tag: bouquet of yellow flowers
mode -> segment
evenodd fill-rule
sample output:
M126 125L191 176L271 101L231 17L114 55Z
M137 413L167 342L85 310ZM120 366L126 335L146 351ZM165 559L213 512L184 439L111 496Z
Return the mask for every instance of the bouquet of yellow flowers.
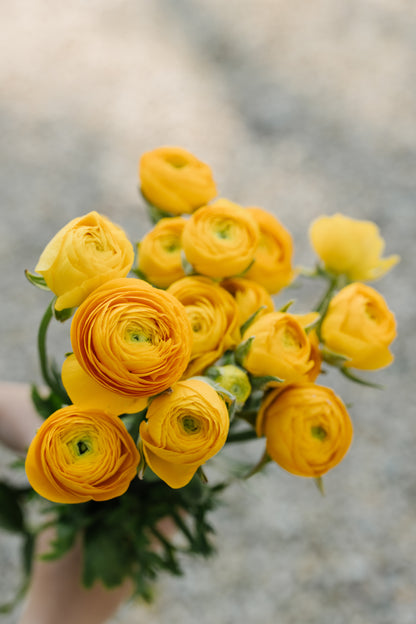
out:
M140 190L154 226L134 248L121 228L96 211L74 219L58 232L43 251L33 273L25 271L32 284L51 291L54 296L40 324L38 340L41 369L48 393L32 388L34 405L45 418L28 450L24 467L32 489L16 498L18 506L36 498L46 520L30 531L23 522L29 561L35 532L52 523L57 534L47 558L57 558L70 549L79 533L83 541L83 583L89 587L98 579L111 588L131 577L138 595L150 598L150 584L161 569L180 574L179 554L186 551L207 556L212 550L208 513L215 507L221 492L236 476L234 472L211 483L209 461L229 445L264 438L264 451L253 465L241 464L239 478L249 478L271 461L293 474L314 479L322 490L322 476L341 461L349 449L354 431L346 406L334 390L316 381L329 365L354 381L375 386L356 371L384 368L394 360L389 348L396 335L395 318L380 293L365 283L382 276L398 262L398 256L382 257L384 243L375 224L338 215L319 217L310 227L310 241L319 261L313 270L294 268L292 236L273 214L259 207L244 207L218 196L211 169L185 149L164 146L144 154L139 163ZM315 279L321 296L314 309L292 313L293 300L277 310L272 296L302 279ZM72 349L58 368L47 353L47 330L53 318L69 326ZM159 525L164 518L171 518L182 541L164 534Z

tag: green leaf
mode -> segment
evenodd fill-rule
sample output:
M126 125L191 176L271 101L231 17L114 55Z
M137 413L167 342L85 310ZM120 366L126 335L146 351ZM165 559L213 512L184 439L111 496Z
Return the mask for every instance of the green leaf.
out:
M46 283L46 282L43 276L32 273L30 271L26 270L25 271L25 275L29 282L40 289L45 290L50 290Z
M143 280L149 282L149 281L143 272L137 268L133 268L135 269L131 269L131 272L138 277L138 278Z
M73 524L69 522L59 521L56 526L56 537L51 543L51 550L41 556L41 560L50 561L55 560L60 558L72 548L75 542L79 529L77 522Z
M53 413L62 407L62 399L56 394L52 391L45 397L42 397L35 385L31 385L31 397L35 408L41 417L45 419Z
M12 532L20 533L25 531L24 522L24 517L20 502L20 490L9 485L4 482L0 482L0 525L2 528Z
M115 537L109 530L106 524L97 522L92 526L87 528L84 535L83 546L84 555L83 582L86 587L91 587L98 579L108 588L119 586L130 572L131 566L131 550L127 540L123 539L121 534Z

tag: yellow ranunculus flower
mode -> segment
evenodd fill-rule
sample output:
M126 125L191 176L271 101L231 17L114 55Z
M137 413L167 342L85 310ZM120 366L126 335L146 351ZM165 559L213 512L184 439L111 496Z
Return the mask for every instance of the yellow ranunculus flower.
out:
M240 326L244 324L252 315L262 307L266 308L261 314L274 311L274 303L268 291L260 284L250 279L236 277L224 280L220 285L224 288L234 297L240 312Z
M332 351L348 358L344 366L367 370L373 370L387 366L395 359L388 348L396 336L396 324L394 315L388 308L384 298L371 286L356 282L345 287L334 296L330 303L326 314L321 326L321 337L326 347Z
M134 249L122 229L103 216L94 211L84 216L72 220L56 234L43 251L36 266L35 271L43 276L47 285L58 297L55 306L58 311L68 308L76 307L96 288L108 280L126 276L132 267L134 259Z
M184 226L186 222L182 217L162 218L144 237L138 245L138 268L145 276L148 281L159 288L166 288L175 281L185 276L181 258L182 246L181 238Z
M62 366L61 374L62 382L69 397L73 403L83 408L92 408L116 415L136 413L145 409L148 402L148 397L125 396L104 387L82 368L74 354L70 354L65 360Z
M276 376L285 383L314 381L320 371L320 359L317 350L305 330L305 325L309 324L317 315L305 315L304 317L282 312L272 312L264 315L253 322L244 333L243 340L254 337L242 363L248 372L258 377L269 376Z
M234 348L238 343L240 339L238 307L233 298L226 290L208 278L188 276L172 284L167 292L177 298L185 308L193 333L193 342L191 358L184 375L186 377L200 374L205 368L215 362L226 350Z
M336 214L332 216L323 216L315 220L311 225L309 233L312 246L317 254L323 262L326 270L335 274L345 274L349 281L370 281L381 277L393 267L400 259L398 255L393 255L386 258L381 258L384 249L385 243L379 232L377 225L373 222L353 219L340 214Z
M186 311L177 298L166 292L153 287L146 282L135 278L125 278L108 282L92 293L78 309L72 320L71 333L72 348L79 363L86 373L107 390L126 397L136 397L152 396L167 389L181 377L187 367L192 347L192 332Z
M197 469L213 456L224 446L229 430L229 420L228 411L224 402L210 385L198 379L189 379L177 383L171 392L158 396L151 402L147 414L147 422L143 421L140 426L140 437L143 444L143 452L150 469L172 488L182 488L191 480Z
M148 201L160 209L169 213L177 215L185 213L191 213L196 209L206 204L216 196L217 192L211 169L208 165L197 159L194 155L182 148L165 146L158 148L143 154L139 163L139 175L142 193Z
M214 278L222 278L235 276L244 272L253 260L259 237L259 230L256 222L247 210L236 204L225 199L219 199L209 206L205 206L197 210L186 223L183 233L182 242L186 258L195 269L197 273Z
M293 474L306 477L318 477L326 473L341 461L350 447L353 433L352 424L344 404L338 396L329 388L310 383L304 384L292 384L273 391L267 395L259 411L256 424L258 436L265 435L267 452L274 461L287 471Z
M259 226L260 234L258 245L255 251L255 260L253 264L246 273L245 277L255 281L262 285L268 292L272 294L276 293L293 281L295 273L292 267L293 243L291 235L276 218L272 214L265 210L257 207L250 207L246 209L255 220Z
M136 474L140 455L133 440L122 421L118 417L93 409L85 409L72 405L60 409L46 419L39 429L28 450L25 467L28 479L34 490L46 499L58 503L81 503L92 499L98 501L108 500L123 495Z

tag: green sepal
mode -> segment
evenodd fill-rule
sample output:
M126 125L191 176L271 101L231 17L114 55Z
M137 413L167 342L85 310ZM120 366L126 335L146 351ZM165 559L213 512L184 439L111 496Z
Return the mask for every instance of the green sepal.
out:
M208 478L202 466L199 466L196 472L196 474L201 481L204 485L208 484Z
M243 363L250 350L253 341L255 337L252 336L240 343L237 347L235 351L235 360L240 366L244 367Z
M131 271L137 278L147 282L150 283L149 281L145 275L141 270L137 268L132 268Z
M349 358L341 354L335 352L325 347L321 348L321 355L323 360L328 364L332 366L340 368L344 366L349 359Z
M143 480L146 469L148 465L145 456L143 448L143 443L141 439L140 438L137 442L137 447L139 451L140 455L140 460L137 469L137 473L139 480Z
M295 300L293 299L291 300L290 300L283 306L279 309L279 312L284 313L286 313L295 302Z
M262 305L248 318L240 328L240 332L242 336L258 317L261 312L266 309L267 309L267 306L263 305Z
M73 314L75 309L74 307L68 308L66 308L62 310L57 310L55 306L53 308L53 314L55 319L60 322L64 322L70 318L71 318Z
M165 218L169 218L175 216L170 213L165 211L164 211L153 204L146 198L142 191L140 187L138 187L139 193L145 204L147 211L149 217L153 225L156 225L161 219Z
M50 291L50 289L47 285L45 280L43 276L36 274L32 273L28 270L26 268L25 273L25 275L29 282L33 285L42 290L46 290Z
M314 478L314 481L317 488L323 497L324 495L325 497L325 492L323 480L322 476L319 476Z
M255 262L255 259L256 258L252 259L246 268L240 273L236 275L230 276L230 278L244 278L244 277L250 269L251 269Z
M342 374L347 378L352 381L361 385L381 390L384 390L384 386L376 383L370 382L358 376L351 372L349 368L343 366L339 368L339 369Z
M275 376L270 375L262 376L254 376L250 375L250 382L253 390L265 390L271 387L276 387L284 382L284 380Z

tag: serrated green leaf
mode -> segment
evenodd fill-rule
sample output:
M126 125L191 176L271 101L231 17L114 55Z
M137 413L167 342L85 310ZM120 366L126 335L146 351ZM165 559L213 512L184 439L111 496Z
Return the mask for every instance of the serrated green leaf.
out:
M51 542L49 551L41 556L41 560L50 561L55 560L60 558L72 548L75 542L79 529L78 525L79 524L61 520L56 523L56 538Z
M110 588L119 586L130 572L132 563L132 551L127 542L122 538L122 534L115 535L108 531L108 527L103 523L96 523L92 526L87 528L84 533L83 546L84 555L83 576L83 582L86 587L90 587L97 581L101 581L105 587Z
M19 498L19 489L16 488L4 482L0 482L0 527L9 531L19 533L24 532L24 517Z
M45 419L53 413L62 407L62 399L58 395L51 391L46 397L42 397L39 392L36 386L32 384L31 389L31 397L35 408L38 413L41 417Z

